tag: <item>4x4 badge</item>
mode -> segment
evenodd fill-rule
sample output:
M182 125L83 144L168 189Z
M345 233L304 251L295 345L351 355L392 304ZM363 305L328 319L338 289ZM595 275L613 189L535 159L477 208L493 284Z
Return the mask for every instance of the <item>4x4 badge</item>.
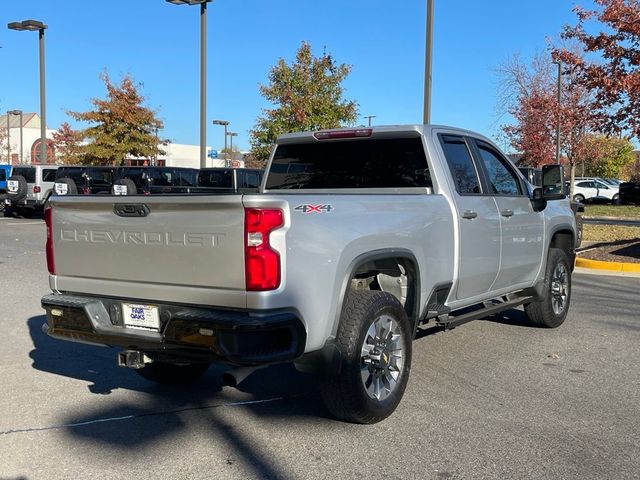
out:
M314 213L322 213L334 211L334 207L330 204L320 204L316 205L308 204L302 204L295 207L294 210L299 211L305 214Z

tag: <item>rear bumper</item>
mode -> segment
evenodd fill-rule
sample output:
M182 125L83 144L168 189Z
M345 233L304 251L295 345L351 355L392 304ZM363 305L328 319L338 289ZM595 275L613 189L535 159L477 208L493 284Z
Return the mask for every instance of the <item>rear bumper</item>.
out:
M12 208L34 208L32 209L41 208L44 204L38 200L24 198L18 201L13 200L7 196L4 200L5 207Z
M295 314L288 312L252 312L212 309L153 303L159 308L160 326L158 332L124 327L122 304L132 300L52 294L42 298L41 303L47 314L47 324L43 325L43 330L50 336L65 340L119 347L184 358L231 363L237 365L263 365L294 360L304 353L306 338L306 331L301 321Z

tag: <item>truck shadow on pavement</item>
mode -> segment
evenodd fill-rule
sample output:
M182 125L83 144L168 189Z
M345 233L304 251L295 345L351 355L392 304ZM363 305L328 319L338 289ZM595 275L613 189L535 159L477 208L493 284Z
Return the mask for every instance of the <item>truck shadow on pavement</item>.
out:
M100 347L62 341L49 337L41 331L47 316L41 315L30 318L27 322L34 348L29 355L36 370L88 382L89 395L82 402L83 408L73 407L61 412L61 417L54 426L42 429L62 429L74 440L124 453L130 452L131 447L145 446L152 447L165 440L169 443L175 434L186 431L222 445L225 456L216 460L226 468L239 467L251 473L250 477L279 479L290 477L277 464L273 454L268 455L258 446L269 439L252 438L252 425L237 420L246 417L246 411L262 426L276 418L289 422L293 419L302 423L318 421L326 423L328 414L319 400L316 377L296 371L292 365L279 365L256 371L236 389L223 387L221 377L226 368L213 365L198 382L187 386L161 386L140 377L135 372L116 366L117 349ZM108 400L98 400L99 396L112 394L116 390L129 390L134 392L119 392Z

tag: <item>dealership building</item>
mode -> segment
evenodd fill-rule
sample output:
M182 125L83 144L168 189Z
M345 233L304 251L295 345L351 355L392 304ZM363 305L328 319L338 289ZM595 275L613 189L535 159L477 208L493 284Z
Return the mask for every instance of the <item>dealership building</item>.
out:
M13 113L0 115L0 164L8 164L57 163L55 152L50 143L56 130L46 129L47 147L47 159L43 162L41 158L40 140L41 136L41 124L39 115L35 113ZM200 164L199 155L200 149L198 145L190 145L170 143L161 147L166 152L155 161L157 165L198 168ZM207 147L208 154L207 161L207 167L222 167L226 166L243 167L245 162L240 159L226 160L217 157L216 152ZM154 162L152 159L138 158L133 157L125 160L127 165L149 165Z

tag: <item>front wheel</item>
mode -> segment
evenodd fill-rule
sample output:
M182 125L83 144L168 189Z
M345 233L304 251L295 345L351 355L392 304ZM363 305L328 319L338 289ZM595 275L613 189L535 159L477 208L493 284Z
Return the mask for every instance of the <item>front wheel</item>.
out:
M360 290L348 292L342 315L336 341L342 355L341 372L337 375L324 377L321 383L321 394L324 402L330 412L338 418L350 422L369 424L376 423L386 418L395 410L403 395L408 381L411 363L412 349L412 330L406 314L400 302L388 292Z
M620 205L620 198L619 194L615 194L612 199L612 203L616 205Z
M534 301L525 305L525 312L531 323L537 326L549 328L555 328L561 325L564 321L567 315L570 303L571 295L571 272L569 262L566 254L563 250L556 248L550 248L546 266L543 293Z

